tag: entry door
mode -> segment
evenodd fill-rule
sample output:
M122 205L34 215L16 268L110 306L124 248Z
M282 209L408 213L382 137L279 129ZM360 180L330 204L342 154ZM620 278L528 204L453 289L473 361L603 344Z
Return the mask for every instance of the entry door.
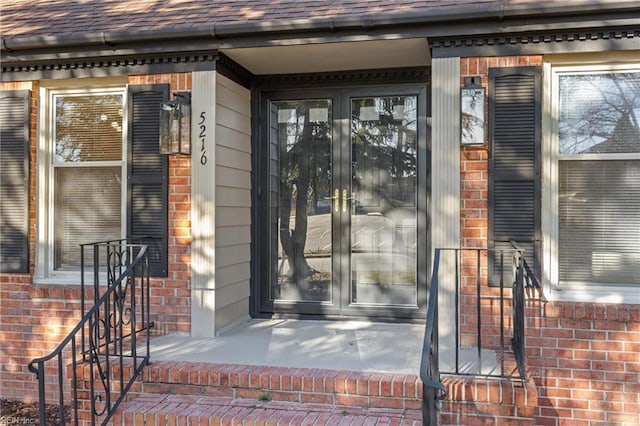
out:
M270 277L262 287L266 310L310 314L383 316L413 316L423 304L420 287L418 256L420 249L419 228L426 216L419 200L420 177L423 173L424 137L425 128L420 128L422 110L420 93L406 88L388 94L368 91L339 91L301 98L286 97L286 93L266 100L269 113L269 142L268 181L260 184L268 187L268 210L264 209L270 241L268 268Z

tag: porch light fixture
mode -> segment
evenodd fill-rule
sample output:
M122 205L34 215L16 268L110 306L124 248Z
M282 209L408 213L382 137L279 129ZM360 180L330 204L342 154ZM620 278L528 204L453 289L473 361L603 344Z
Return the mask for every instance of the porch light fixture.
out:
M174 99L161 103L160 118L160 139L159 141L161 154L182 155L189 155L191 152L191 95L189 92L175 92Z
M470 76L464 78L464 85L461 89L461 146L473 146L484 145L485 141L485 89L482 85L482 76Z

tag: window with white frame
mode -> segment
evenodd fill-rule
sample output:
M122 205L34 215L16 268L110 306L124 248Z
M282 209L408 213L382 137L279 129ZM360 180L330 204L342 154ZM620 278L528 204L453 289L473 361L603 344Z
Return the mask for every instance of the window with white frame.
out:
M552 83L554 122L551 138L551 188L554 205L549 211L556 211L556 217L551 220L554 250L552 280L560 290L580 289L583 293L617 294L622 296L608 300L624 301L624 295L637 292L640 283L640 67L554 67Z
M120 238L124 233L124 209L126 193L126 160L124 109L125 92L124 88L94 90L46 90L46 100L47 130L41 143L45 153L41 171L46 178L46 190L43 195L46 201L41 204L41 221L45 242L38 267L40 277L64 276L67 272L80 270L80 244Z
M116 78L56 81L42 81L39 95L38 176L36 184L37 210L36 282L70 284L79 282L80 244L125 238L128 243L143 244L148 246L150 276L166 277L168 272L168 158L158 150L161 104L169 99L169 84L130 85L125 78ZM85 266L92 267L91 259L85 259Z

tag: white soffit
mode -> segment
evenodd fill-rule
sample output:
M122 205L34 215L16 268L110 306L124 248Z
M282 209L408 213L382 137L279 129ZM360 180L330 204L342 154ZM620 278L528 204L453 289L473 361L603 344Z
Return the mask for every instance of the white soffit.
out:
M225 54L254 74L270 74L303 73L407 67L420 66L426 66L430 64L430 56L427 40L423 38L381 40L354 42L339 42L333 43L241 48L222 50Z

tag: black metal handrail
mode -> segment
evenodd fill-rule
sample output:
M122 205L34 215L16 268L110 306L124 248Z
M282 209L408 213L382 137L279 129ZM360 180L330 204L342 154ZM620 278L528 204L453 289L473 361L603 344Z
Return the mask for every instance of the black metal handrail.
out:
M518 370L520 377L524 380L526 376L525 363L525 295L527 291L531 297L534 291L539 291L541 287L531 268L528 264L524 256L524 250L521 249L516 242L510 241L512 247L516 250L517 262L518 266L513 286L513 291L512 295L513 301L513 328L512 347Z
M38 378L40 424L46 424L45 409L47 402L58 406L61 425L71 421L77 425L80 421L107 423L143 369L149 362L150 329L154 326L149 317L149 276L147 246L139 244L130 244L125 240L111 240L81 245L81 303L82 319L50 355L31 360L28 367ZM93 286L85 286L85 252L88 248L92 250ZM87 399L88 395L90 402L90 413L81 413L79 399ZM144 332L146 351L139 355L137 336ZM93 298L93 305L85 312L87 298ZM83 374L79 377L79 368L88 373L88 378ZM65 382L65 370L70 377L70 382ZM105 285L100 284L101 278L105 279ZM88 383L88 390L82 383ZM130 371L130 377L125 376Z
M424 425L435 425L437 422L437 411L440 401L446 397L447 389L440 381L438 357L438 281L440 260L440 249L435 249L432 273L432 277L429 291L427 312L420 369L420 375L423 385L423 402L422 406L423 422Z
M540 288L538 280L515 242L511 242L514 250L493 250L485 248L435 248L427 311L420 374L423 385L423 424L428 425L437 425L437 410L448 391L439 378L441 374L510 378L525 380L525 294L534 295L532 290ZM453 269L451 277L455 282L454 301L455 309L454 318L449 318L454 330L454 343L453 354L448 358L449 366L442 369L439 360L440 345L438 331L439 316L438 307L441 267L443 253L449 254ZM488 277L483 267L489 255L494 257L496 268L499 272L499 288L490 288L486 285ZM505 284L505 255L510 255L513 282ZM487 298L498 303L499 316L483 307L481 301ZM461 303L467 315L475 314L474 321L466 321L464 333L460 318ZM517 368L509 370L505 364L510 347ZM495 354L495 366L482 357L488 351ZM461 358L463 353L476 359L464 362ZM493 323L483 325L483 318L489 317ZM507 334L511 334L511 345L507 343ZM507 287L511 288L511 298L507 293ZM474 336L470 334L472 325L475 330ZM494 336L486 330L493 330ZM464 281L465 291L461 292ZM511 324L506 323L510 316Z

